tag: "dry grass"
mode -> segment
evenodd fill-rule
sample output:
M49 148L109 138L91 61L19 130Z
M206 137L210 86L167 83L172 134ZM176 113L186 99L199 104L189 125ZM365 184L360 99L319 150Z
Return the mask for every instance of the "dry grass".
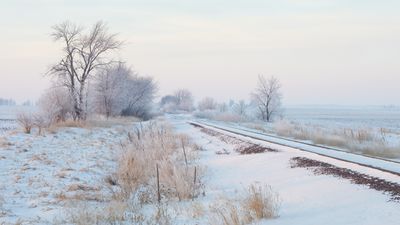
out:
M191 208L190 208L191 210L190 211L192 218L200 218L202 217L207 213L205 208L203 204L200 202L192 202Z
M127 211L128 205L124 202L112 201L102 206L94 206L89 204L85 202L70 202L66 212L67 221L60 221L56 223L61 224L73 224L80 225L103 224L120 224L127 220L125 213Z
M199 118L203 118L220 121L229 122L243 122L247 120L248 119L235 113L226 112L208 111L204 111L202 112L195 112L194 115Z
M86 191L90 192L99 191L100 189L99 187L95 187L87 185L88 184L75 183L73 184L68 185L66 189L68 189L66 190L70 192L73 191Z
M252 217L258 219L270 218L274 218L278 216L279 206L280 208L280 203L279 196L275 193L273 191L270 186L264 185L266 186L255 185L257 184L253 184L248 188L248 192L244 199L243 203L243 207L248 210Z
M86 123L88 126L92 127L109 128L114 126L125 125L135 122L139 122L141 121L139 118L135 117L112 117L108 118L100 117L94 117L87 120Z
M264 219L273 219L278 217L278 215L280 204L280 200L278 194L273 191L270 186L263 186L252 183L246 191L244 196L238 199L221 198L221 199L209 208L215 214L210 219L210 224L233 225L243 225L252 223Z
M126 201L113 200L100 205L94 205L87 202L82 202L72 201L68 203L65 212L66 219L53 222L56 224L67 224L88 225L97 224L101 225L116 224L136 224L159 225L172 225L174 217L177 213L174 209L167 204L162 203L147 209L150 209L149 213L145 214L142 211L140 206L132 204Z
M169 211L169 209L168 205L164 204L159 204L157 206L153 216L151 218L149 222L148 220L148 224L155 225L172 225L172 215Z
M243 125L249 128L257 130L263 132L268 132L268 128L267 130L266 127L263 126L263 125L251 123L248 123Z
M61 121L53 123L46 128L47 131L51 133L57 133L59 129L67 127L82 128L88 129L97 128L109 128L117 126L122 126L136 122L140 121L141 120L135 117L114 117L110 118L96 117L92 117L94 118L90 118L85 121L74 120L70 119L65 121ZM126 132L124 128L121 132L121 133Z
M192 199L199 195L202 189L201 176L203 169L196 165L198 146L194 145L187 136L174 133L169 125L162 123L149 122L138 126L126 135L127 141L121 144L122 148L116 171L105 178L105 183L109 188L111 196L102 196L90 195L90 193L98 193L98 188L78 183L67 186L65 192L60 192L55 196L59 201L72 202L74 206L67 209L66 220L62 223L83 224L161 224L167 225L172 224L173 216L177 212L167 205L171 202ZM157 164L159 169L159 176L161 203L157 203L158 198L157 185ZM145 217L142 213L142 207L150 208ZM196 179L194 173L196 167Z
M54 123L52 123L48 128L47 126L46 130L51 133L56 133L59 129L67 127L84 128L89 128L89 127L85 121L77 121L71 120L67 120L65 121L61 121Z
M358 151L362 152L367 155L379 157L388 158L400 158L400 146L398 147L392 147L383 145L372 145L370 146L364 146L359 148Z
M136 224L159 225L172 225L174 216L172 215L177 213L166 204L160 204L154 207L152 213L147 215L143 214L140 208L130 204L125 201L116 201L114 200L100 206L96 206L83 202L70 202L65 213L68 219L54 222L57 224L65 224L88 225L96 224L100 225L119 224Z
M0 137L0 148L7 147L12 145L12 143L8 141L9 140L5 137Z
M196 150L196 146L191 143L190 139L186 136L174 134L169 126L165 124L150 123L145 126L138 128L127 136L129 141L126 148L120 157L119 164L115 179L108 180L114 180L121 188L124 199L131 195L142 194L144 193L139 191L145 189L153 193L153 198L145 197L146 201L154 201L156 197L157 182L156 169L158 165L159 171L160 192L163 198L175 198L182 200L192 198L198 195L201 187L200 176L202 170L195 166L194 161L197 157ZM196 180L195 177L195 169L196 171Z
M106 200L105 197L100 191L88 192L83 191L69 192L60 191L54 195L55 199L59 202L66 202L70 201L77 202L103 202Z
M314 126L308 126L283 120L274 123L273 130L274 128L275 133L281 136L302 140L309 140L316 144L342 148L353 152L357 152L368 155L389 158L400 158L400 146L390 146L387 142L388 130L384 129L377 131L365 128L361 129L351 129L347 128L343 129L329 129L329 130Z
M222 199L215 205L211 206L211 211L215 213L214 214L210 219L209 223L213 225L221 224L222 225L243 225L248 224L251 222L251 218L246 217L246 214L244 214L236 203L231 200L226 199Z

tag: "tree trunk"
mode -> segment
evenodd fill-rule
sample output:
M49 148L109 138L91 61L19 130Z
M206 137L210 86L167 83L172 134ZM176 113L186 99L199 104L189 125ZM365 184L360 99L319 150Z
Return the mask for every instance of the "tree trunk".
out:
M75 111L77 119L78 120L84 120L84 109L83 111L84 103L84 98L85 82L80 82L80 85L76 103L75 106Z

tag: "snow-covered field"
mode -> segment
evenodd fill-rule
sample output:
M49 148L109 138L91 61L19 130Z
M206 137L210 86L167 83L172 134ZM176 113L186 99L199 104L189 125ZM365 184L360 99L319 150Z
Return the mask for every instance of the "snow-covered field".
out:
M395 183L400 185L400 177L395 175L349 163L328 158L310 153L300 152L294 149L245 138L244 140L279 151L245 155L235 152L235 144L223 141L217 137L210 135L187 123L189 117L177 115L164 118L174 127L176 132L189 135L201 149L199 163L206 168L204 176L204 194L193 200L170 203L170 224L214 224L212 206L222 198L235 199L239 198L250 184L270 185L279 196L281 204L278 218L256 221L256 224L303 224L307 225L318 224L397 224L400 219L400 202L391 200L390 194L372 189L367 186L354 184L349 180L329 175L317 175L307 168L292 168L290 162L293 157L303 157L327 163ZM106 127L72 128L62 128L53 132L47 132L44 136L30 135L17 131L0 134L0 224L62 224L72 206L68 204L70 199L101 205L113 193L105 179L116 169L122 142L127 138L127 132L133 129L133 122ZM149 213L144 209L144 214Z
M372 128L377 129L384 128L396 131L400 131L400 106L328 106L317 106L311 105L309 106L289 106L283 109L283 114L284 118L293 121L306 124L316 125L333 128L337 127L356 128Z

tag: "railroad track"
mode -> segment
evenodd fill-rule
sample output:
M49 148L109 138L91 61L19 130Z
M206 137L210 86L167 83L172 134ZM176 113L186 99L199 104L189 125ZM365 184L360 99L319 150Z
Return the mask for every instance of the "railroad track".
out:
M312 153L331 158L347 162L352 163L386 172L400 176L400 162L388 159L385 159L380 157L368 156L356 153L347 152L343 150L330 147L312 144L291 139L268 134L254 131L246 129L234 127L217 125L212 123L200 121L191 121L188 123L195 125L207 128L211 128L233 134L264 141L283 146L297 149L298 150Z

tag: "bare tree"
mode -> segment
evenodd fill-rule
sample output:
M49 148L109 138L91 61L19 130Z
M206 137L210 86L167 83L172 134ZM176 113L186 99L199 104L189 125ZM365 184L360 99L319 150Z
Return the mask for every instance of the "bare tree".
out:
M217 106L219 110L219 112L224 113L228 111L228 107L227 103L223 102L221 104L220 102Z
M265 121L270 122L272 119L279 111L281 104L282 95L280 89L281 89L281 85L278 79L273 76L267 79L264 76L260 75L258 77L258 83L257 87L255 91L252 95L253 100L258 108L260 118Z
M198 108L200 111L211 110L215 110L217 108L217 104L215 100L214 99L210 97L207 97L203 99L198 103Z
M242 116L246 116L248 106L244 100L240 100L238 103L234 104L234 110L238 115Z
M134 74L131 79L127 81L127 86L125 98L126 105L122 111L120 115L127 116L135 116L146 119L150 118L149 112L154 99L155 95L157 91L157 85L152 77L144 77L137 75L139 74Z
M93 85L94 93L94 105L99 113L104 114L108 117L117 115L130 116L137 116L143 118L148 118L151 105L155 96L157 89L157 85L151 77L146 77L140 76L127 67L122 63L108 68L97 75Z
M106 117L114 116L121 113L122 108L122 104L125 86L127 85L126 82L131 74L131 71L123 64L121 63L116 66L111 66L99 72L99 73L94 80L94 84L92 85L94 94L94 108L98 113L106 115Z
M162 98L160 101L160 109L164 112L171 113L176 111L177 109L177 102L178 102L176 97L172 95L167 95L163 97Z
M81 27L69 22L65 22L54 26L52 35L55 41L61 41L64 46L63 50L64 56L60 61L51 68L50 73L51 74L56 76L62 80L64 85L68 88L70 96L73 101L74 109L74 119L82 120L86 117L84 109L85 108L86 85L89 77L95 74L96 70L102 69L106 66L115 62L107 57L110 52L119 48L122 42L116 41L116 34L109 34L106 25L102 22L97 22L88 33L84 33L84 29Z
M176 91L174 95L176 98L177 103L177 107L179 110L188 111L188 112L193 110L193 97L192 93L188 90L184 89L180 89Z
M17 116L17 121L24 130L25 133L30 134L31 132L31 130L34 125L33 115L29 113L23 112L24 113L19 113Z

